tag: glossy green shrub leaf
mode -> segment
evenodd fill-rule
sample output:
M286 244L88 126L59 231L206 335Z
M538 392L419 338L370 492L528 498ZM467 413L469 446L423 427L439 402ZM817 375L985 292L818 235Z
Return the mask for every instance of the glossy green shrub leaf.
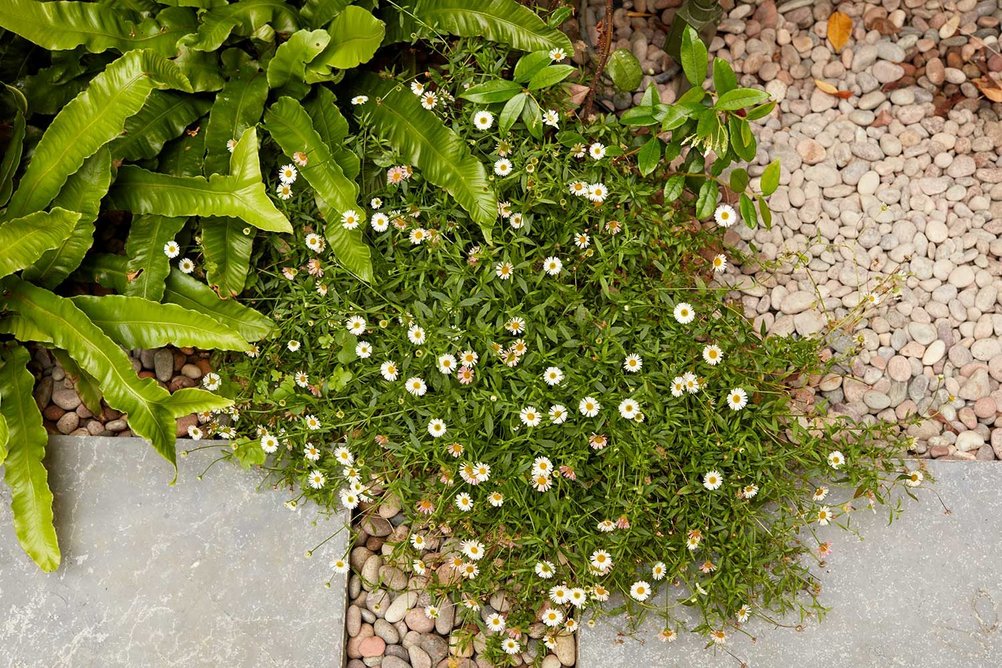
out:
M358 191L357 185L345 176L329 147L314 128L306 111L297 101L284 96L270 107L265 115L265 127L286 154L290 155L297 151L306 152L308 159L307 165L300 168L300 173L314 189L319 210L327 223L325 235L337 259L344 267L364 281L369 282L373 277L370 249L363 239L361 229L349 230L344 229L341 222L341 214L350 209L358 211L357 199Z
M772 223L772 213L763 197L757 197L759 212L764 225L767 229L771 229Z
M360 174L360 161L357 155L347 148L342 140L347 137L349 129L347 121L336 106L335 96L326 88L317 85L315 93L304 106L313 123L314 128L331 151L336 162L348 179L353 180Z
M759 104L769 99L769 94L762 90L747 88L737 88L721 95L718 99L714 106L715 109L730 111L741 109Z
M273 58L269 62L267 70L267 81L270 88L279 88L291 81L301 82L305 80L306 66L325 50L331 38L326 30L319 29L314 31L302 30L293 33L289 39L278 47Z
M757 215L753 200L742 192L739 199L739 211L744 222L749 228L753 228L757 223Z
M610 54L605 70L615 86L621 91L628 92L633 91L641 85L643 74L640 62L629 49L619 48Z
M637 106L624 111L620 119L623 125L630 127L645 127L654 125L658 122L654 115L654 111L649 107L641 106Z
M737 78L730 64L725 60L721 58L714 58L713 63L713 81L715 90L718 96L722 95L737 88L738 83Z
M178 347L243 351L250 347L247 341L209 316L172 304L163 304L138 297L120 295L94 296L72 296L71 301L79 309L112 340L128 349L152 349L172 345Z
M112 178L112 164L108 147L103 147L87 160L79 170L70 176L60 192L53 202L54 206L81 213L69 236L54 249L45 253L37 262L23 272L22 277L36 284L51 288L59 284L78 267L93 244L94 222L98 216L102 199L108 191Z
M374 102L356 107L356 114L363 114L363 108L371 114L371 128L399 152L404 160L416 165L429 182L445 189L469 214L472 220L479 224L487 242L491 240L491 229L497 216L497 200L488 182L484 167L470 152L464 141L444 125L435 114L422 108L417 97L398 84L369 75L360 79L359 89L372 97Z
M166 403L174 417L180 417L194 413L199 413L225 409L233 404L232 400L226 398L203 389L197 388L183 388L171 394Z
M58 569L61 559L56 532L53 523L53 496L48 484L47 472L43 465L47 436L41 415L32 395L34 378L27 368L29 354L23 347L6 350L0 372L0 412L8 430L7 453L4 462L4 478L11 495L11 506L16 536L24 552L46 573Z
M164 246L178 234L186 223L186 218L161 216L152 214L141 214L133 218L126 244L127 266L128 276L133 276L122 289L123 294L160 302L163 296L165 279L170 272L170 259L164 254Z
M201 246L204 254L207 283L223 298L237 297L243 290L250 267L250 258L253 246L254 229L248 227L239 220L208 218L202 220L201 233Z
M777 190L780 181L781 169L779 160L778 159L771 162L765 169L761 177L761 189L763 195L768 196L772 194Z
M355 6L348 6L335 17L327 29L331 38L330 46L317 58L317 63L327 67L347 70L369 61L382 43L385 33L385 25L366 10Z
M719 190L717 182L707 177L701 185L697 195L695 216L699 219L704 219L712 215L717 205Z
M174 56L175 44L181 37L195 30L195 19L193 10L181 7L164 8L155 18L144 18L139 14L120 6L89 2L18 0L4 0L3 10L0 14L0 27L11 31L48 50L67 50L82 46L94 54L111 49L123 52L135 49L148 49L166 56Z
M548 66L535 73L530 80L527 86L529 90L538 90L556 85L576 71L575 67L568 65L561 65L557 64Z
M656 169L661 157L661 142L656 136L648 140L638 153L638 167L642 175L646 176Z
M71 301L17 279L7 279L9 303L17 315L7 321L12 324L12 332L19 340L40 340L42 332L46 336L41 342L50 343L64 350L89 374L97 381L109 406L127 414L131 431L151 442L152 446L175 468L175 425L173 417L162 403L170 395L152 379L141 379L137 377L128 356Z
M747 121L754 121L769 115L775 107L776 105L775 101L770 101L750 109L745 117Z
M80 213L57 208L49 212L41 211L0 224L0 278L30 266L34 263L47 251L55 248L70 235L75 224L81 217Z
M268 83L264 72L255 67L245 66L228 79L222 90L217 94L213 103L205 130L205 143L206 155L203 167L205 174L223 173L227 169L230 159L229 142L240 137L246 129L255 126L260 120L268 93Z
M28 112L27 100L20 90L4 83L4 89L0 93L13 101L14 115L10 122L9 136L6 148L0 162L0 207L4 206L9 199L12 192L13 179L21 159L26 128L26 116Z
M544 50L525 54L517 61L514 69L512 75L515 82L526 83L539 71L550 64L553 60L550 56L548 51ZM495 83L501 80L494 80L487 83Z
M531 97L527 97L521 116L523 122L532 137L539 139L542 137L543 128L542 123L541 110L537 102Z
M708 57L707 49L695 29L687 25L684 30L681 43L681 62L685 76L691 85L697 87L701 86L706 76Z
M729 184L732 191L739 192L744 190L747 186L750 180L747 171L743 168L736 168L731 173L729 179Z
M388 27L388 42L401 41L411 41L411 35L426 35L430 29L432 34L444 32L463 37L476 37L507 44L515 49L527 52L560 48L569 54L573 51L569 38L559 30L546 24L535 12L521 5L515 0L417 0L403 11L390 11L386 22Z
M240 0L230 4L214 8L201 15L197 31L182 38L178 44L200 51L217 51L233 32L243 36L250 36L266 25L270 25L274 32L290 34L299 29L295 8L281 0Z
M486 104L505 102L521 92L522 86L514 82L500 79L495 79L473 86L461 93L459 97L475 103Z
M104 145L119 136L124 128L126 119L139 111L154 88L172 88L191 90L188 82L173 63L149 51L131 51L112 63L92 80L86 89L57 114L37 145L8 207L7 216L12 218L45 208L59 192L69 176L78 170L87 158L94 154Z
M212 174L208 179L201 177L179 177L151 172L134 166L123 167L120 171L111 195L113 204L119 208L139 213L153 213L169 216L216 216L238 218L262 230L287 233L293 231L289 221L275 206L265 191L258 160L258 144L255 130L251 128L245 131L238 142L231 157L229 175Z
M154 158L158 155L166 142L179 136L191 124L204 115L211 105L206 101L193 96L153 90L141 110L125 122L124 136L112 141L109 147L114 158L135 161Z
M682 194L684 187L684 176L680 174L677 174L672 176L666 181L663 192L665 201L669 202L677 200Z
M274 323L267 317L233 300L223 300L207 285L175 268L171 272L166 282L164 294L164 301L207 315L250 342L256 341L269 335L275 328ZM111 255L100 255L89 258L80 272L83 276L107 288L122 292L127 282L125 257Z
M507 134L518 119L526 105L528 99L528 95L524 93L520 93L508 101L502 109L499 118L499 128L502 134Z

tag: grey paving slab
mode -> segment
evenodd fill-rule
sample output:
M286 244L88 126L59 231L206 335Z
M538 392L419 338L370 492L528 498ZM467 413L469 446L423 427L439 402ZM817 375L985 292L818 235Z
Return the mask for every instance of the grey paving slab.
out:
M823 603L832 609L822 624L810 623L802 632L753 622L747 627L757 640L732 633L727 648L730 653L706 651L697 637L684 633L675 643L665 644L656 639L662 624L646 620L635 639L619 635L625 628L624 619L603 621L594 628L581 629L579 668L665 668L679 666L694 668L726 666L777 667L823 666L827 668L919 666L926 668L991 668L1002 666L1002 582L999 551L1002 546L1002 465L934 462L929 466L938 479L934 485L949 513L930 490L920 491L920 503L911 505L900 519L887 527L886 516L859 512L864 541L830 527L835 550L823 575Z
M53 574L40 573L21 551L13 534L7 489L0 484L0 666L139 666L342 666L345 581L340 575L329 589L323 586L332 574L328 564L332 551L344 550L346 534L342 532L312 559L303 558L306 551L343 526L343 515L327 518L308 507L292 513L282 505L287 496L260 485L261 474L218 463L200 482L195 478L219 452L207 449L179 459L179 483L169 488L169 466L147 445L138 439L52 438L47 459L63 558L62 566Z

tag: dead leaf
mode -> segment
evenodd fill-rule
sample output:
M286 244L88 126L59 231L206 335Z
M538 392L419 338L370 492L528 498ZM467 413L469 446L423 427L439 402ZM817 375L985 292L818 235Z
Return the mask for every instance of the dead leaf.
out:
M892 36L897 34L901 29L891 21L885 17L877 17L866 25L867 30L875 30L884 36Z
M993 102L1002 103L1002 84L994 80L987 77L974 79L973 82L985 97Z
M836 53L839 53L849 40L853 26L852 19L847 15L838 11L834 11L830 16L828 20L827 35L830 42Z
M570 84L570 99L573 105L578 105L582 104L590 91L589 87L576 84Z
M852 96L852 92L847 90L840 90L835 86L827 82L815 78L815 82L818 89L827 94L843 99L847 99Z
M870 127L878 128L886 126L890 124L893 118L887 110L883 110L877 114L873 122Z

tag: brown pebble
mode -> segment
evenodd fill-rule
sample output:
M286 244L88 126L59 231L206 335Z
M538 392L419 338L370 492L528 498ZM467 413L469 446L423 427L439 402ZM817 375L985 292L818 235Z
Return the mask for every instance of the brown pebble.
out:
M191 414L186 416L181 417L177 419L176 434L179 437L188 437L188 428L192 426L197 426L198 422L196 414Z
M197 382L190 378L183 376L175 376L170 382L167 389L172 393L185 388L191 388L197 386Z
M43 417L54 422L59 420L64 415L66 411L59 407L54 405L49 405L43 411Z

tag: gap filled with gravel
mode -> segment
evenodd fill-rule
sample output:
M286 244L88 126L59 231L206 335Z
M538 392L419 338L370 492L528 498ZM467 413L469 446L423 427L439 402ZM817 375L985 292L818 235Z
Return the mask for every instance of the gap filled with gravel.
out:
M915 438L914 455L987 461L1002 458L1002 260L1002 107L983 98L973 80L1002 70L998 36L1002 10L997 0L886 0L880 3L787 1L782 3L722 1L726 12L709 53L732 62L742 85L765 88L778 102L778 109L760 125L758 157L749 172L756 176L773 158L782 160L782 185L769 202L776 215L771 229L734 226L725 241L746 254L744 260L733 259L725 280L739 289L747 314L775 334L808 336L827 333L847 375L834 374L805 389L803 401L827 401L834 412L861 418L897 421ZM614 48L631 48L647 72L642 88L654 82L666 103L678 96L679 72L660 48L679 0L628 0L614 13ZM852 40L836 55L827 39L827 19L836 8L853 19ZM586 42L595 43L605 3L594 1L582 17ZM622 110L639 100L640 93L609 95L610 105ZM816 78L851 94L844 100L819 90ZM585 59L582 43L574 58ZM861 306L872 295L879 303Z

